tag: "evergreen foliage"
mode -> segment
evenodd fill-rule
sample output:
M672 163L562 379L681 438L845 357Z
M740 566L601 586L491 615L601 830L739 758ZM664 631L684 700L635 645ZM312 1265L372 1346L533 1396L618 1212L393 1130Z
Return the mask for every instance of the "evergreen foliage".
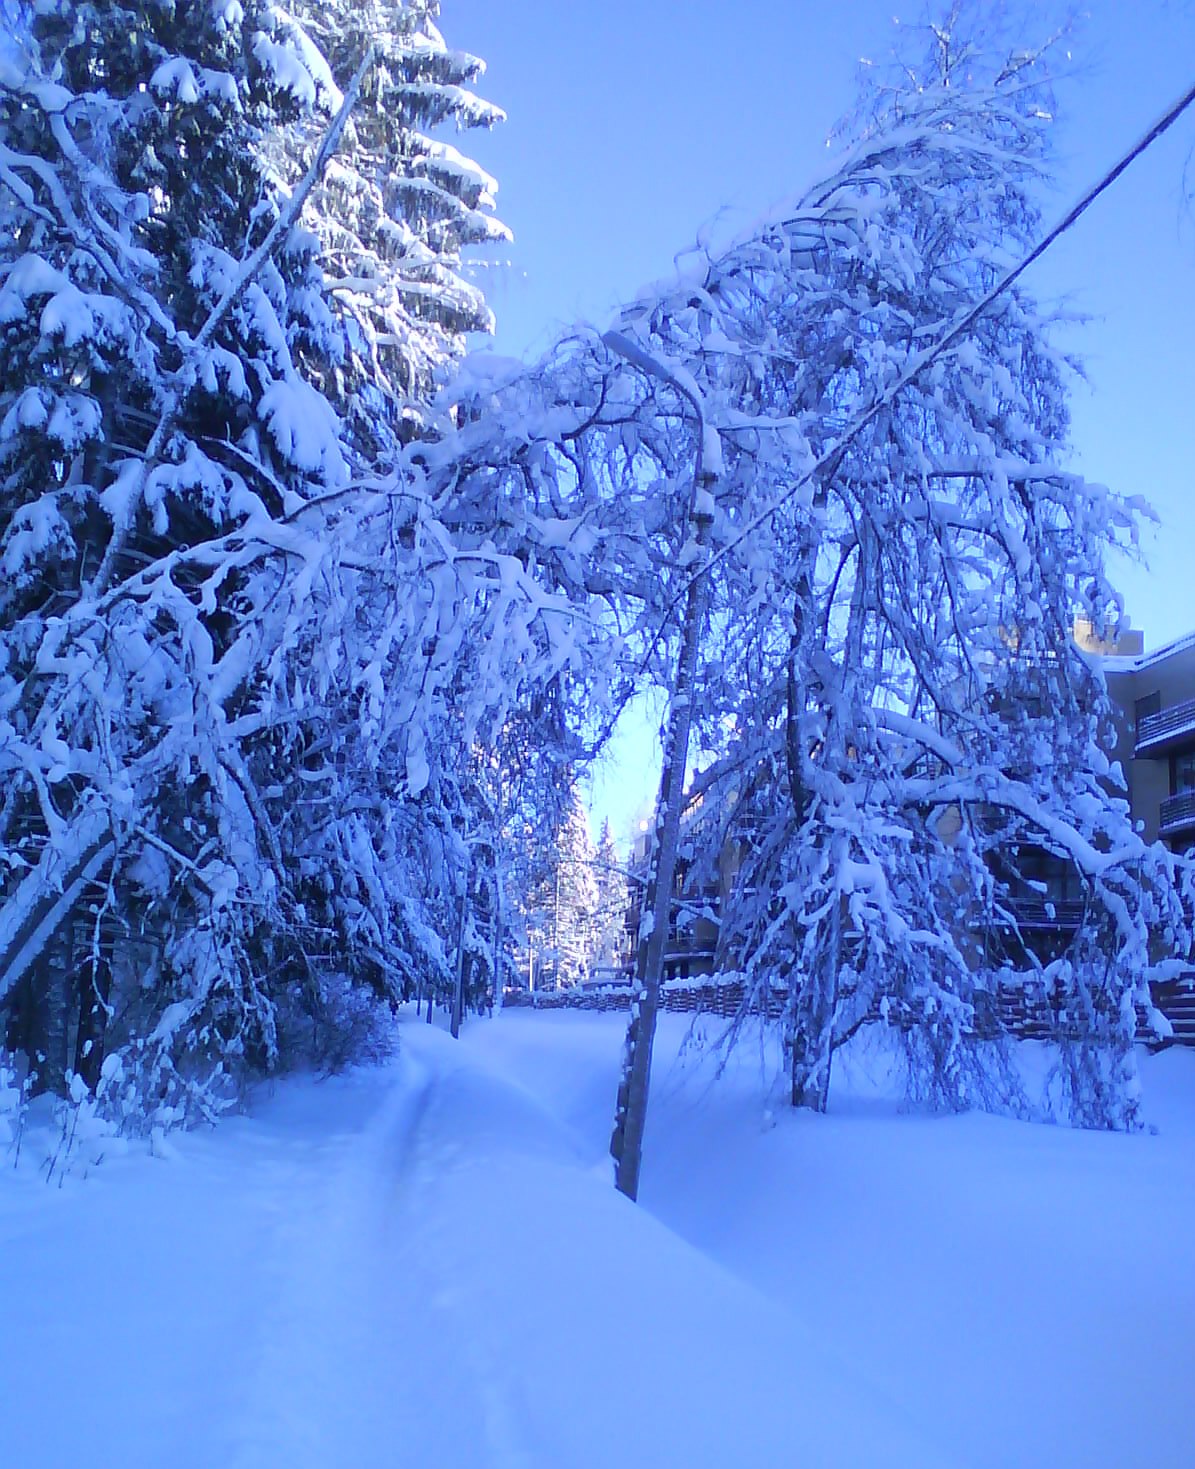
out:
M538 956L540 983L557 988L575 984L587 978L598 955L599 890L595 872L596 855L589 832L587 816L575 783L569 780L555 820L548 826L549 842L540 854L538 880L532 890L527 918L527 940L530 952Z
M497 182L436 132L451 124L458 131L495 125L504 114L470 90L485 69L481 59L447 47L436 23L439 5L432 0L336 0L298 5L294 11L338 78L351 76L370 47L375 57L350 123L346 145L317 190L310 216L319 236L331 295L348 323L349 350L340 370L354 406L354 427L364 435L377 434L380 419L390 432L406 438L424 418L427 398L449 364L462 355L467 334L492 331L494 321L480 290L467 279L461 252L510 239L509 231L493 215ZM309 152L315 141L314 130L305 142Z
M604 819L598 841L595 859L595 873L597 900L595 929L597 962L605 967L618 968L626 958L627 942L626 922L630 901L629 886L625 860L621 857L611 831L608 819Z
M270 4L18 6L0 77L0 325L4 347L0 383L0 767L5 795L0 810L0 994L11 1044L27 1056L40 1084L64 1090L73 1034L76 1071L120 1108L151 1096L159 1116L217 1105L227 1075L277 1065L285 1040L327 1031L344 980L393 998L415 987L448 996L454 967L444 941L463 862L471 733L483 710L511 697L498 657L474 685L473 706L449 710L462 627L470 618L480 656L503 619L482 583L448 564L424 466L376 457L397 447L413 400L484 316L447 303L410 311L401 343L363 336L360 305L328 271L333 249L317 200L296 224L290 206L321 173L320 143L345 99L332 66L297 18ZM434 71L445 94L408 110L431 126L452 114L494 120L454 82L477 66L443 51L426 6L401 14L408 60L385 53L417 93ZM432 284L483 227L437 224L428 210L403 223L401 177L388 214L355 219L356 240L382 267L398 232ZM380 189L386 172L438 154L385 104L386 66L372 77L361 128L387 127L356 159ZM391 423L366 411L391 400L381 345L411 365ZM482 205L462 160L458 194Z

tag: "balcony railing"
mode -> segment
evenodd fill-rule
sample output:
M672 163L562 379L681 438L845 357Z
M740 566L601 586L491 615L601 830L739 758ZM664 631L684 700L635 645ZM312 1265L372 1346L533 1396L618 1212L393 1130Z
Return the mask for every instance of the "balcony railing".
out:
M1081 926L1085 910L1085 903L1081 900L1034 900L1015 898L1008 904L1020 929L1061 929L1076 930Z
M1195 791L1185 791L1165 799L1161 804L1159 831L1164 835L1195 826Z
M1166 707L1157 712L1143 717L1139 720L1136 735L1135 753L1139 756L1144 753L1165 748L1190 736L1195 738L1195 698Z
M1030 899L1017 897L1005 899L1000 913L974 912L969 920L973 928L1012 931L1014 926L1023 933L1034 930L1074 933L1082 926L1087 909L1084 900Z

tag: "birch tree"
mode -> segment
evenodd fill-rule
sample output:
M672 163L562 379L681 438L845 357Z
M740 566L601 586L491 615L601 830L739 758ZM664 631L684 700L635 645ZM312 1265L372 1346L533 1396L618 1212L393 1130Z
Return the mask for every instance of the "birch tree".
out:
M720 392L735 385L730 458L753 462L749 495L723 500L722 546L711 573L722 600L712 613L703 738L723 759L704 780L707 857L734 842L743 862L721 932L719 965L747 976L747 1008L781 991L794 1101L825 1108L832 1048L871 1020L896 1022L907 1055L911 1091L939 1105L1024 1106L1005 1045L983 1025L996 975L984 936L1017 929L1018 853L1048 852L1082 884L1085 918L1072 944L1046 963L1018 944L1019 962L1053 999L1060 1058L1049 1105L1085 1126L1133 1125L1135 1006L1153 1014L1147 981L1153 960L1189 942L1172 859L1134 836L1119 774L1109 768L1110 712L1099 672L1071 644L1075 615L1115 628L1121 607L1105 568L1110 547L1135 545L1135 504L1065 469L1068 378L1074 370L1050 345L1051 315L1018 286L960 333L951 333L1036 238L1053 108L1043 52L990 50L958 6L896 79L870 89L845 161L826 179L688 285L632 313L631 322Z
M864 1024L888 1023L907 1055L909 1091L940 1106L1024 1107L1007 1043L990 1032L990 999L1000 973L984 935L1016 933L1021 858L1046 852L1083 890L1085 919L1066 952L1044 957L1016 944L1021 979L1039 986L1054 1009L1058 1064L1045 1105L1083 1125L1135 1124L1134 1011L1152 1012L1147 978L1190 942L1177 865L1132 832L1120 777L1107 760L1110 711L1098 670L1071 645L1074 616L1115 629L1121 606L1106 569L1110 550L1135 548L1137 503L1067 469L1067 395L1074 368L1051 345L1053 315L1020 284L986 298L1037 239L1050 162L1049 48L1010 47L962 6L915 39L899 68L870 82L845 151L823 179L715 256L695 251L675 279L646 291L619 315L613 335L578 333L533 372L494 384L476 426L478 459L515 494L556 504L603 554L572 586L612 641L597 708L615 707L638 678L671 687L681 609L697 576L707 581L709 609L691 698L702 748L716 758L700 780L703 828L690 836L697 882L729 841L741 859L739 883L724 915L718 963L747 979L743 1020L778 991L795 1101L825 1106L832 1050ZM719 466L702 538L687 534L696 463Z

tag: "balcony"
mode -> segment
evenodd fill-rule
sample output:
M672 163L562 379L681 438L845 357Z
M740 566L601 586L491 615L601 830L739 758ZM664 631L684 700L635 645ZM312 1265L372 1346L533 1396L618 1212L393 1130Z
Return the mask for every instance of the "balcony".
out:
M1195 743L1195 699L1189 699L1140 718L1136 733L1135 756L1149 758L1160 756L1184 744Z
M1160 835L1167 836L1186 830L1195 829L1195 789L1175 794L1161 802L1159 829Z

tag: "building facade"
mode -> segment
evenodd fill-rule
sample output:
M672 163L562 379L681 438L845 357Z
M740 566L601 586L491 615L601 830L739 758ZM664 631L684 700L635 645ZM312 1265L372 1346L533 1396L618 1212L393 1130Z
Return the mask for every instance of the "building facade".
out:
M1127 780L1132 817L1147 841L1160 840L1176 853L1195 849L1195 635L1194 631L1150 653L1116 651L1106 655L1100 646L1086 648L1099 655L1116 712L1117 740L1115 753Z

